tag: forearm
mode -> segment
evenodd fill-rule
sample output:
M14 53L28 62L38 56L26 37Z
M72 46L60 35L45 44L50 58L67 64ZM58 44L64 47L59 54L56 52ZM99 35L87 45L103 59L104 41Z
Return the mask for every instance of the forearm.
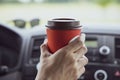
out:
M37 73L36 79L34 80L48 80L46 75L44 75Z
M54 73L48 73L50 72L46 73L42 72L40 73L38 72L35 80L66 80L61 77L63 76L60 76L60 75L53 72Z
M59 80L54 78L53 77L41 76L37 76L35 80Z

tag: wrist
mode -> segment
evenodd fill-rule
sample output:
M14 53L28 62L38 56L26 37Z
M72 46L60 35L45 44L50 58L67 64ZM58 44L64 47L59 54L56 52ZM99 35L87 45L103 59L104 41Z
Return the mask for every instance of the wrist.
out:
M48 80L47 77L43 76L37 74L36 79L34 80Z

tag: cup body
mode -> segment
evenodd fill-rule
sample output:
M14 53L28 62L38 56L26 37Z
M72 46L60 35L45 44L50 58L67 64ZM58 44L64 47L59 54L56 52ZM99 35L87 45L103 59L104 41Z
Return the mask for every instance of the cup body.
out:
M53 53L57 51L59 49L63 47L68 44L71 39L78 35L80 35L81 31L81 29L65 30L57 30L47 29L47 33L48 43L49 50Z
M46 31L47 33L48 43L47 44L49 49L51 53L54 53L59 49L67 45L71 39L75 37L76 36L81 34L81 28L80 27L82 26L79 26L79 21L74 22L76 21L73 19L54 19L56 20L52 20L49 22L48 20L49 25L48 23Z

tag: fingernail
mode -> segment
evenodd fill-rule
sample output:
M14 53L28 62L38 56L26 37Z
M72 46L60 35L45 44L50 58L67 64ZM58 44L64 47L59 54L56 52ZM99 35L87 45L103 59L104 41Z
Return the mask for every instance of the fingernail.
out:
M36 65L36 69L39 70L40 66L40 62Z
M69 41L70 44L72 42L79 37L79 35L76 36Z
M48 42L46 38L43 43L44 44L46 44Z
M84 44L85 40L86 35L84 33L83 32L80 37L80 39Z

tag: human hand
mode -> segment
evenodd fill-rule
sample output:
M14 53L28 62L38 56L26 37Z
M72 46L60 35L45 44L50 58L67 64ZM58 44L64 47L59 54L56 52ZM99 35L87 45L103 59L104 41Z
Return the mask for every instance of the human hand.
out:
M67 45L64 47L60 49L53 54L50 53L47 46L47 41L45 40L43 44L41 46L41 51L40 64L38 72L36 78L36 80L77 80L78 77L83 74L85 70L84 66L87 64L88 60L84 55L87 51L87 49L84 44L85 35L83 33L80 38L79 36L78 36Z

